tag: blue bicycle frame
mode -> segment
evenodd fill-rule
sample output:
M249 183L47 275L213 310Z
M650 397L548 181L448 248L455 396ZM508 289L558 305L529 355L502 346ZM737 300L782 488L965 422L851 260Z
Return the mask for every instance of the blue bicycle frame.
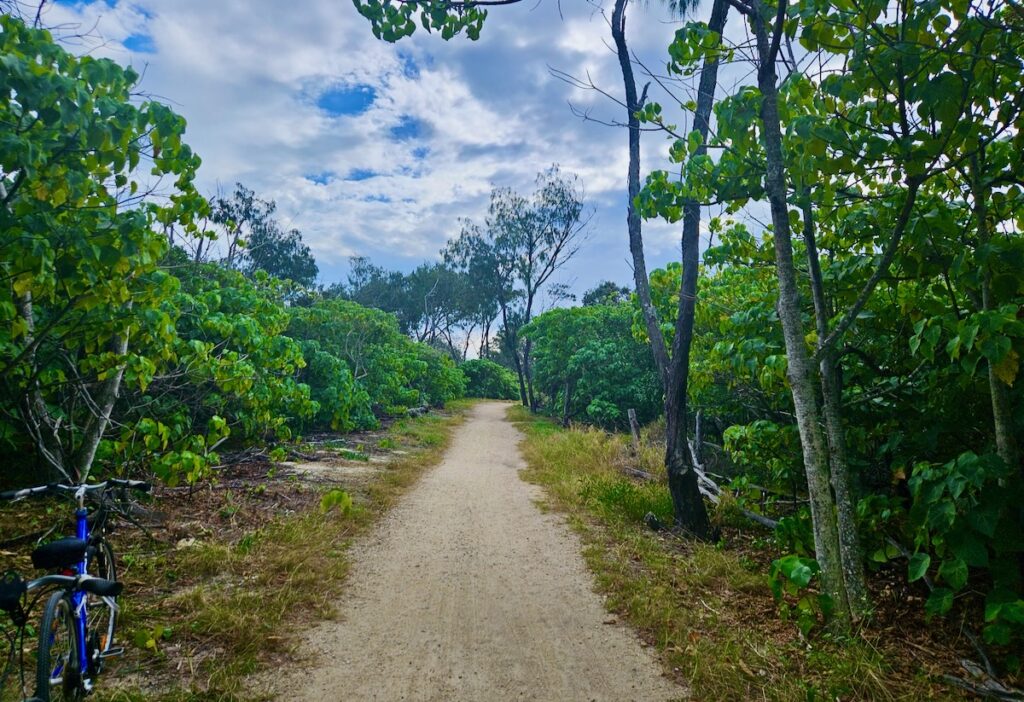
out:
M87 599L84 592L80 590L71 593L76 631L78 640L79 668L84 686L88 689L91 685L91 663L89 659L87 626L88 620ZM87 517L89 512L80 504L75 513L76 521L76 537L89 544L90 532ZM77 564L77 571L79 575L88 575L88 548L81 561Z

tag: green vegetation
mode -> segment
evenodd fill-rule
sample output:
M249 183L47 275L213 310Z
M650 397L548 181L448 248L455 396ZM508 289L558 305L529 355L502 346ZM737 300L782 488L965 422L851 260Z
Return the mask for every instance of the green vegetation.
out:
M571 516L612 604L659 645L668 664L707 698L907 698L946 694L923 676L950 671L968 650L996 677L1019 681L1024 663L1024 465L1018 439L1024 429L1024 188L1024 21L1019 3L713 0L707 21L685 21L668 50L667 81L697 80L692 103L638 93L625 34L626 0L614 0L610 23L623 80L629 153L627 221L636 294L607 281L583 296L583 306L537 312L543 299L571 298L552 278L585 239L589 217L579 181L553 167L540 173L530 198L496 186L483 222L464 221L439 262L398 274L354 258L348 284L315 290L317 267L300 234L274 220L275 205L239 184L230 197L205 200L193 185L200 160L184 142L185 121L164 105L132 95L139 75L108 60L73 56L41 31L5 14L0 22L0 448L5 484L143 474L214 493L209 479L225 454L259 450L281 461L299 435L374 429L396 420L377 448L412 445L440 451L446 432L435 420L406 418L460 397L518 398L529 410L596 427L565 432L547 420L531 420L526 448L533 476ZM204 694L231 696L297 606L327 611L314 576L343 565L340 544L415 477L411 462L352 492L339 488L316 494L299 516L269 520L229 542L210 538L161 555L132 553L134 586L160 580L189 627L160 608L134 613L141 648L159 655L168 640L217 645ZM376 35L391 42L424 29L479 37L489 2L355 0ZM644 259L641 218L681 223L682 261L649 271ZM640 131L663 133L673 168L640 178ZM933 652L913 665L886 626L917 621ZM230 526L266 486L218 493L211 511ZM621 435L631 409L648 428L629 452ZM719 63L752 63L726 92L718 83ZM754 232L740 215L754 202L770 211L770 223ZM361 446L333 455L370 466L372 456ZM702 247L701 215L709 205L722 212L704 224L714 243ZM480 360L465 360L478 336Z
M1024 164L1018 156L1024 146L1024 37L1020 6L1012 2L827 3L714 0L706 21L685 21L668 50L670 80L688 81L693 100L639 98L626 36L626 1L616 0L610 22L623 80L629 140L629 234L636 278L637 337L648 341L661 379L665 413L665 462L676 527L704 540L714 537L700 493L718 494L697 472L710 461L745 509L775 514L786 549L770 568L778 595L815 588L819 596L800 598L802 631L821 617L835 634L870 624L880 607L871 585L899 567L905 581L925 586L930 627L947 614L969 623L994 653L996 675L1020 675L1024 621L1021 559L1024 552L1024 465L1017 439L1024 425L1019 374L1024 346L1024 287L1019 273L1024 256ZM357 5L377 35L393 42L423 27L450 39L462 30L475 40L486 17L449 0L414 0L395 11L390 0L358 0ZM646 273L640 217L682 222L682 264ZM640 188L640 130L663 131L674 170L652 172ZM716 243L699 262L702 205L724 208L725 216L707 223ZM767 206L771 221L756 234L734 217L753 202ZM719 88L718 65L747 61L751 70L724 94ZM672 3L679 13L696 12L696 3Z
M627 411L635 408L639 422L647 423L657 417L661 409L662 389L647 344L634 338L632 331L633 310L627 302L616 304L598 304L550 310L537 317L520 332L533 345L535 386L547 400L547 408L550 413L561 417L563 424L571 420L586 421L605 428L628 428Z
M231 198L208 203L192 186L199 160L183 141L185 121L162 104L131 99L138 75L110 61L75 57L53 42L50 35L6 14L0 20L0 47L5 58L0 123L5 125L0 180L3 285L0 301L0 452L21 467L16 475L5 473L2 482L38 483L58 478L154 473L169 485L198 482L220 459L218 452L286 441L303 432L375 427L380 419L425 406L439 406L463 394L465 380L450 357L401 333L394 315L342 300L325 299L309 288L317 269L298 231L284 232L273 218L274 206L239 184Z
M120 557L126 565L124 578L133 595L125 604L124 632L136 632L137 644L121 667L144 666L149 677L145 688L133 689L109 677L96 699L113 701L253 700L252 682L245 679L290 650L306 625L335 616L335 602L346 581L348 544L368 528L424 470L438 461L468 405L454 402L451 412L395 422L384 438L404 452L391 458L370 482L326 490L298 480L263 478L238 495L230 492L210 493L209 500L227 506L220 511L221 530L193 532L185 541L139 541ZM164 502L162 508L175 511L169 517L187 518L192 504ZM288 502L295 513L276 516L267 512L266 504Z
M466 378L466 396L479 398L505 400L513 400L518 399L518 387L515 374L507 368L489 359L469 359L458 366Z
M921 672L934 665L933 660L907 660L900 642L867 632L864 638L842 639L818 638L810 646L789 624L764 615L775 608L763 569L771 550L745 539L728 507L716 517L725 533L722 546L693 542L649 530L640 520L649 512L668 522L673 510L664 481L639 483L623 475L620 469L633 461L625 438L590 429L559 430L549 420L532 417L520 408L512 408L511 415L527 433L522 448L529 466L524 477L546 487L552 506L567 513L571 524L585 542L584 556L595 573L609 610L623 617L657 647L667 673L685 681L697 699L746 699L795 700L821 699L908 700L949 698L949 693L927 680Z

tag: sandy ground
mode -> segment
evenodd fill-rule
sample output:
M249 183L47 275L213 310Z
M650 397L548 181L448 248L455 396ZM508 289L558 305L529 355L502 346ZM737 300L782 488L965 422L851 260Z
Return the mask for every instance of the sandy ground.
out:
M629 630L610 621L580 554L580 543L558 516L543 514L534 503L541 491L517 477L523 463L516 446L521 435L504 419L506 404L484 402L474 409L468 421L460 427L443 462L427 474L388 515L374 534L354 548L351 580L337 621L325 622L311 632L302 671L277 671L273 687L281 700L489 700L665 700L684 697L686 692L661 676L658 663Z

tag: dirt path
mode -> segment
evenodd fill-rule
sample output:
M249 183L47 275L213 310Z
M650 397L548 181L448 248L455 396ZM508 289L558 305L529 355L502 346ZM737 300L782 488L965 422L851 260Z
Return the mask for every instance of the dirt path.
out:
M580 544L558 516L544 515L533 502L541 492L520 480L516 472L524 465L517 449L519 433L504 419L506 404L484 403L475 407L468 421L460 427L443 462L425 476L382 523L373 536L355 548L353 573L338 622L326 622L311 633L309 644L311 656L303 670L274 684L281 700L660 700L684 697L686 692L661 676L655 659L625 627L611 624L580 554Z

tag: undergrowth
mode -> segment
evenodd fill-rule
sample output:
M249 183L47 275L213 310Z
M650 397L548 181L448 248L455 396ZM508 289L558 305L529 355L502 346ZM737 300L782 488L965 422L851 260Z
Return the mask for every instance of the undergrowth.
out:
M777 700L782 701L951 699L950 693L939 685L921 668L908 667L897 645L887 648L879 637L855 636L839 640L821 634L809 641L802 638L792 623L781 620L767 583L767 562L771 558L757 548L768 539L733 540L744 548L689 542L666 532L652 532L642 520L649 511L671 524L672 506L664 481L638 483L621 472L620 467L640 465L650 473L660 474L659 449L644 446L639 457L632 456L625 438L592 429L561 429L548 420L533 416L520 407L513 407L509 416L526 433L521 448L528 465L523 477L545 487L551 506L567 513L568 520L585 542L584 555L610 610L622 616L659 650L667 673L689 687L696 700ZM722 527L733 527L731 514L724 512L715 516Z

